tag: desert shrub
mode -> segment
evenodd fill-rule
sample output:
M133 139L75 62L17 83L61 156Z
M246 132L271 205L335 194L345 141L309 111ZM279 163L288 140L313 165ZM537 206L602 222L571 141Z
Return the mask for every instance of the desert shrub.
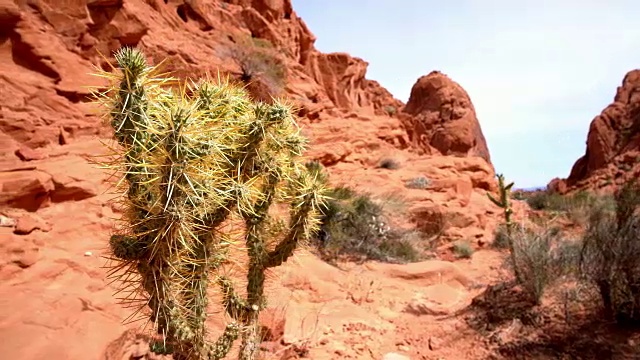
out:
M458 241L454 243L453 244L452 249L455 255L459 258L471 258L474 252L474 250L470 243L467 241Z
M574 277L579 276L580 255L582 247L582 242L579 240L575 240L559 238L558 241L552 251L553 259L553 270L557 277Z
M244 38L239 40L229 48L225 50L227 56L237 63L241 70L240 79L247 84L252 92L256 96L261 100L265 100L270 96L276 96L283 90L286 77L286 66L271 42L265 39L253 38Z
M637 184L629 183L615 194L615 209L611 209L605 206L597 206L593 208L584 237L580 257L580 274L598 290L606 317L623 322L640 320L640 218L636 211L640 204L640 189Z
M541 210L545 208L547 203L546 194L542 192L536 192L532 194L522 194L522 198L518 200L526 200L526 201L531 208L535 210Z
M419 261L421 257L420 253L416 248L416 243L412 239L411 232L407 232L394 230L391 235L384 240L380 242L379 248L379 252L382 256L377 258L380 260L407 262L412 262Z
M521 231L517 234L513 234L513 243L516 263L514 265L518 270L520 277L519 281L524 290L538 302L543 294L546 287L550 281L551 259L551 239L546 233L538 234L527 231Z
M531 208L535 210L545 210L562 214L570 221L575 224L583 226L588 220L592 208L602 202L606 202L610 200L608 196L599 196L586 191L580 191L576 193L568 195L562 195L548 191L541 191L524 196Z
M564 210L566 201L562 195L552 192L544 190L546 191L539 191L526 195L524 195L527 202L532 209L537 210L548 210L553 211Z
M397 111L396 107L392 106L385 106L384 109L386 113L390 116L393 116Z
M390 226L385 210L385 203L379 200L375 200L368 194L360 194L347 187L334 187L329 194L329 199L321 210L322 214L318 244L322 255L325 260L332 261L338 258L344 258L364 260L376 260L390 262L400 262L415 261L420 258L420 254L416 247L419 240L414 232L394 228Z
M513 252L509 265L516 276L516 280L531 299L538 304L548 285L549 285L562 276L569 273L571 269L571 264L575 263L576 255L576 246L566 242L562 239L559 229L554 227L545 227L535 230L521 225L512 227L511 238L512 236Z
M505 224L500 224L496 229L494 235L494 240L492 244L493 248L504 249L508 249L510 245L509 244L509 235L507 231L507 228Z
M576 208L587 208L598 198L587 191L580 191L574 194L568 195L563 195L547 190L543 191L538 191L527 194L528 193L522 193L521 195L527 202L532 209L537 210L557 211L566 212Z
M400 163L396 160L391 158L386 158L382 160L381 160L378 166L380 168L392 170L398 169L400 167Z
M517 200L526 201L528 197L527 196L526 192L521 190L516 190L511 193L511 198L515 200Z
M409 180L405 182L405 187L412 189L426 189L430 184L430 180L424 176L420 176Z

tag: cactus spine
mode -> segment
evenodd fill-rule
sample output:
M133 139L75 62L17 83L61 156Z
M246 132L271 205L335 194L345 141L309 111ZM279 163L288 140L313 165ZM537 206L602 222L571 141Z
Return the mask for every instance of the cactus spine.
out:
M206 80L170 87L175 81L158 73L157 67L148 66L142 51L125 47L116 53L117 68L113 73L103 72L97 74L110 80L112 85L107 91L96 93L99 102L107 108L104 114L112 127L118 146L113 149L119 158L108 165L122 175L124 213L120 228L109 240L113 263L111 274L130 294L122 301L150 310L150 319L161 340L151 345L154 352L172 353L175 360L220 359L226 356L237 338L242 337L239 359L255 359L258 342L258 312L265 307L265 271L286 261L301 242L309 238L319 225L319 209L324 203L325 177L318 169L305 168L296 160L306 148L289 106L276 100L272 105L251 102L245 90L219 78L217 83ZM214 343L208 342L205 326L208 302L207 292L217 289L221 296L223 309L231 319L221 336ZM233 279L223 271L235 243L242 244L248 253L246 299L237 291ZM273 214L280 204L288 205L288 228ZM225 232L224 223L244 224L242 233L234 238L235 233Z
M519 269L516 263L516 258L515 249L512 236L512 228L513 224L511 218L513 211L511 207L510 196L510 191L514 184L513 182L506 185L504 175L500 174L497 175L498 183L499 200L489 193L487 193L488 198L497 206L503 209L505 224L512 264L513 265L516 278L519 282L521 279Z

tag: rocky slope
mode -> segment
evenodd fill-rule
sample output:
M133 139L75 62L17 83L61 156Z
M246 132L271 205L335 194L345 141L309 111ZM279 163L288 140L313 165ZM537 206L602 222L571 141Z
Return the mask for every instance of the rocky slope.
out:
M43 148L53 145L64 145L92 136L104 137L109 133L101 124L90 101L90 86L101 86L99 79L91 75L95 66L109 68L109 56L121 46L141 46L154 64L163 61L164 68L180 78L222 73L249 82L249 89L256 98L264 99L273 94L290 98L299 106L305 133L311 140L310 156L330 167L338 182L346 168L352 175L349 179L369 179L361 184L384 179L383 189L399 188L417 203L434 207L453 196L464 209L472 194L492 189L493 170L484 138L469 97L461 87L446 76L437 72L421 77L413 87L410 100L405 106L377 83L365 78L367 62L343 53L322 54L314 48L315 37L292 9L290 1L196 1L156 0L72 1L59 4L44 0L4 1L0 5L0 118L2 166L0 203L33 211L51 202L82 199L96 195L93 189L78 189L79 184L88 182L86 177L62 175L56 171L66 166L37 165L29 160L41 160ZM468 214L465 222L484 232L483 218L488 211L482 206L476 210L458 209L452 212ZM408 180L425 175L434 182L431 191L414 191L403 186ZM376 167L382 158L394 158L406 164L393 175ZM428 160L423 154L448 156Z
M252 96L268 101L271 94L288 97L299 107L303 131L311 140L308 158L320 160L330 170L332 183L342 183L379 195L392 193L403 197L408 210L401 220L428 231L442 223L444 240L464 239L479 247L490 240L499 210L486 199L485 192L495 190L494 170L472 103L463 88L443 74L434 72L417 80L406 105L391 96L379 83L365 78L367 62L343 53L322 54L314 48L315 37L293 10L289 0L237 0L221 1L187 0L0 0L0 239L0 334L5 340L0 352L7 359L66 359L95 358L127 328L120 324L125 312L115 304L101 261L113 218L121 215L107 203L111 196L107 191L113 180L90 162L106 150L99 140L109 137L90 100L88 86L101 86L99 79L90 75L94 65L108 70L112 52L122 46L140 46L154 64L164 60L164 67L180 78L222 73L247 83ZM443 274L458 272L449 265L409 276L402 286L389 272L406 271L382 266L366 276L382 280L384 290L366 310L354 310L353 290L339 290L354 283L333 283L314 273L328 272L333 280L342 277L314 259L305 261L309 273L294 271L299 278L277 286L303 290L293 303L298 307L320 303L323 292L333 293L332 314L325 315L336 329L324 337L346 342L340 349L322 353L330 358L379 358L380 352L394 350L416 322L417 315L403 311L414 301L456 308L470 300L473 290L468 281L442 281ZM416 289L426 287L424 299L411 300L409 294L415 281ZM416 355L433 347L413 339ZM380 167L382 160L393 160L400 168ZM292 319L288 331L297 331L299 320ZM60 344L53 340L63 338L79 342ZM396 336L379 339L391 330ZM358 292L369 293L361 283ZM428 319L419 326L426 331ZM452 349L443 346L444 356ZM477 272L475 264L467 272ZM375 313L375 320L365 318Z
M640 70L634 70L627 73L617 90L613 103L608 106L597 116L591 122L586 143L586 152L573 166L567 179L554 179L548 186L562 193L573 190L587 188L594 189L604 189L615 188L627 180L640 177Z

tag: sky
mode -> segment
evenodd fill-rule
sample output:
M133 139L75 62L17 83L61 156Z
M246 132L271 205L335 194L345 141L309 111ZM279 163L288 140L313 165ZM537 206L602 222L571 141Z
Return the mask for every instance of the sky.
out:
M587 133L591 120L613 101L616 90L627 72L640 67L640 1L636 0L518 0L449 0L445 1L411 0L293 0L293 7L317 38L315 45L321 52L345 52L369 62L367 78L378 81L397 98L406 103L413 85L419 77L435 70L441 71L457 82L469 93L488 144L494 167L518 188L543 187L554 177L567 177L574 162L585 153Z

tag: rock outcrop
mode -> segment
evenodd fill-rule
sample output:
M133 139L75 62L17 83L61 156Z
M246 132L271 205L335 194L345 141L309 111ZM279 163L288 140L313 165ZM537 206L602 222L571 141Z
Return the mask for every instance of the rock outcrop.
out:
M4 134L2 150L10 151L19 144L37 147L60 142L69 137L100 133L102 129L86 104L90 85L99 85L91 74L93 65L109 66L104 56L108 57L121 46L138 46L144 49L154 63L165 62L165 68L180 77L222 72L238 76L241 72L239 60L233 56L234 47L247 39L258 38L267 41L280 53L286 72L284 81L288 95L300 103L305 115L315 118L320 111L329 109L349 112L355 110L381 114L389 104L398 107L402 104L377 83L365 78L367 63L346 54L322 54L313 47L315 37L292 9L290 1L162 1L158 0L104 1L75 1L58 4L42 0L25 2L2 1L0 8L2 42L0 46L0 129Z
M591 122L586 143L586 152L573 166L567 179L555 179L550 182L549 187L561 193L577 189L589 188L593 189L614 188L629 179L640 177L640 70L634 70L627 73L617 90L613 103L608 106L597 116Z
M405 106L378 83L366 78L367 62L344 53L323 54L314 48L315 37L293 10L290 0L268 1L264 0L194 1L181 0L69 1L56 5L46 0L4 1L0 4L0 149L1 179L5 190L0 203L32 210L49 203L56 189L48 173L40 170L43 165L15 165L42 158L45 147L65 145L87 136L102 137L108 134L90 101L90 86L101 86L99 79L90 75L96 66L109 69L113 52L122 46L137 46L143 49L153 64L163 62L164 69L181 78L198 76L219 71L242 81L255 63L243 63L254 47L267 51L271 59L254 72L267 73L271 79L250 79L249 90L258 98L264 98L264 86L269 92L287 96L300 108L305 133L313 141L310 156L330 167L338 163L353 164L365 168L375 167L382 157L391 155L410 160L420 155L480 156L490 165L489 154L469 97L459 85L437 71L421 78L414 87L409 103ZM21 179L32 185L20 189L12 179Z
M472 103L467 93L461 86L439 71L434 71L429 74L420 78L412 88L409 101L402 110L403 115L410 115L402 117L408 130L408 134L413 144L426 153L431 154L435 151L443 155L472 156L478 156L490 163L490 157L486 142Z
M107 70L111 67L113 52L123 46L137 46L143 49L153 64L160 63L180 79L224 72L239 81L248 81L250 93L261 100L274 94L286 96L298 105L304 133L312 142L307 156L329 167L334 183L347 183L360 190L382 194L392 192L407 198L410 211L406 218L420 228L430 227L431 222L448 223L441 233L451 239L469 236L480 239L490 233L492 209L483 194L495 188L494 173L486 143L469 97L462 87L438 71L421 77L413 87L409 101L405 106L378 83L366 78L367 62L344 53L322 53L314 48L315 37L293 10L290 0L269 1L264 0L196 1L179 0L73 1L56 5L44 0L0 2L0 151L0 206L20 209L32 212L65 201L77 201L93 197L102 190L94 182L98 175L86 166L88 157L101 152L88 138L105 138L109 132L97 116L90 98L90 86L103 86L97 77L91 75L95 65ZM386 158L402 165L393 175L378 166ZM417 190L406 184L424 178L424 187ZM63 149L83 148L83 158ZM256 58L266 61L256 65ZM246 79L256 73L262 76Z

